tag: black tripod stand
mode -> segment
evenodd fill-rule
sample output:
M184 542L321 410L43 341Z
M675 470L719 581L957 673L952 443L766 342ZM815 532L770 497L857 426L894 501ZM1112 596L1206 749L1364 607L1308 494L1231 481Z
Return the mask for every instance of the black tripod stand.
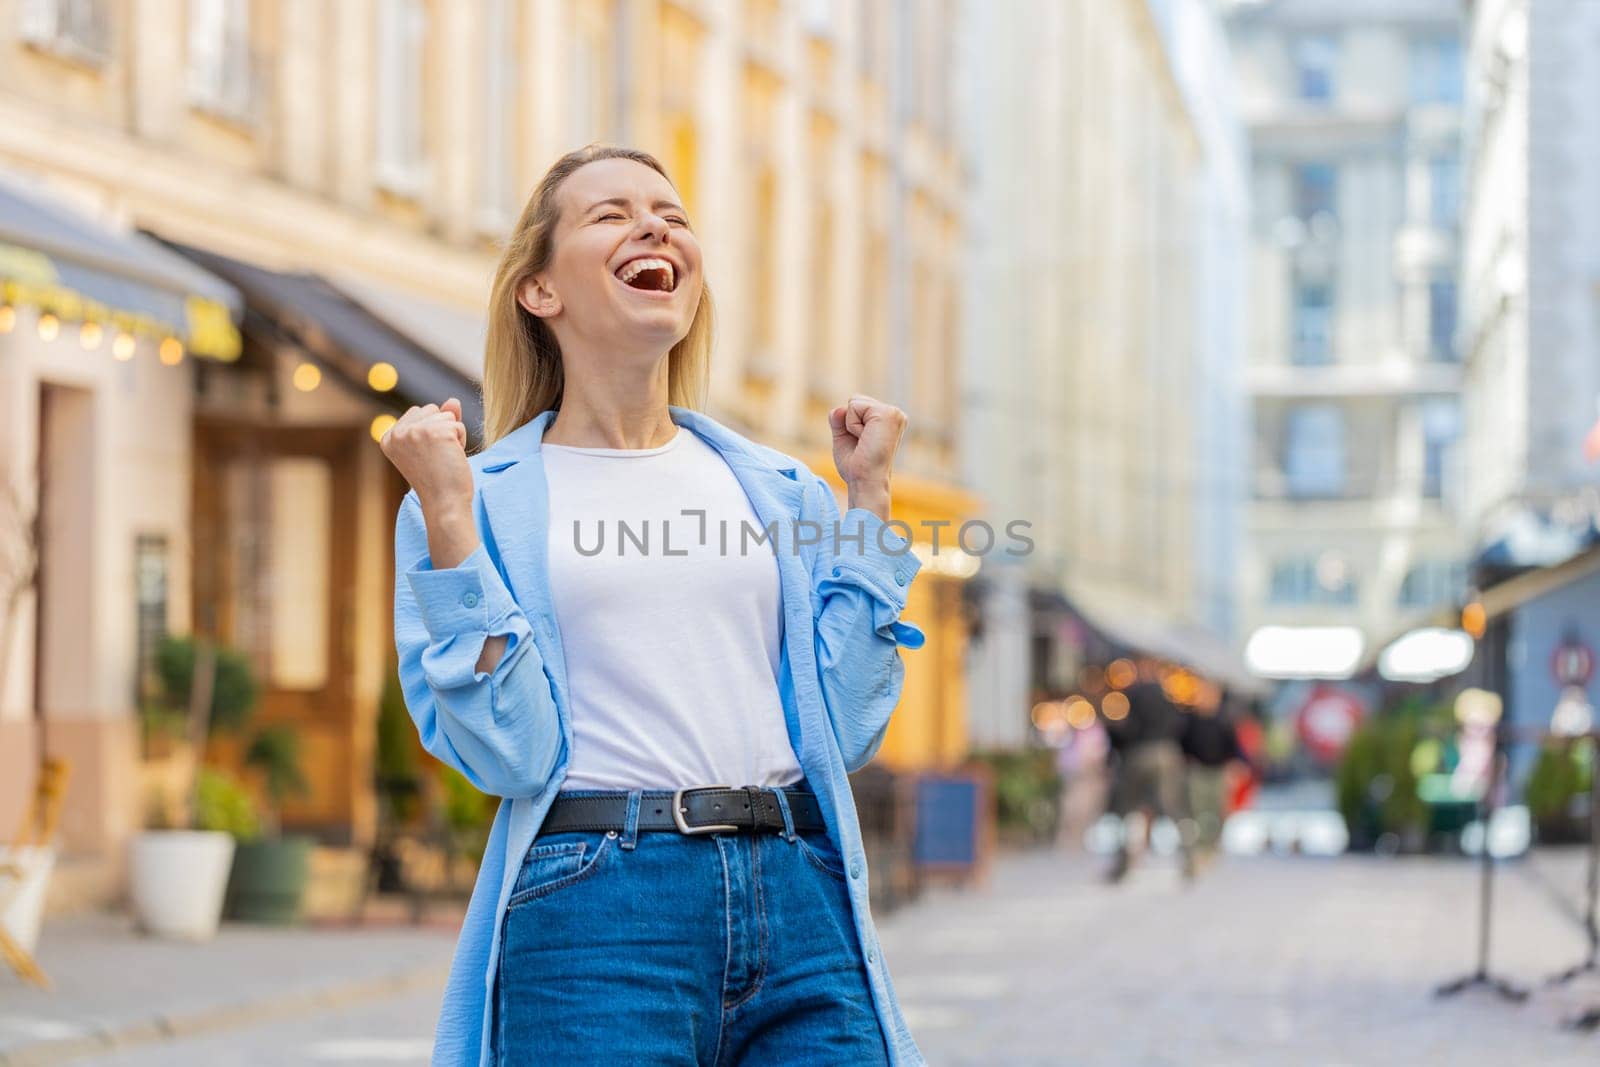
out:
M1548 980L1550 986L1563 985L1582 975L1600 973L1600 923L1597 919L1597 905L1600 901L1600 731L1589 734L1593 747L1591 754L1591 785L1589 803L1589 817L1590 831L1586 893L1585 931L1588 941L1588 955L1582 962ZM1581 1014L1569 1022L1570 1027L1583 1030L1600 1029L1600 1005Z
M1469 989L1483 987L1512 1002L1527 1000L1528 992L1489 972L1489 952L1495 863L1491 853L1490 828L1506 776L1508 759L1507 740L1509 710L1504 703L1503 667L1506 653L1506 623L1500 622L1489 629L1486 636L1485 688L1502 696L1502 711L1495 725L1489 779L1481 805L1482 839L1480 853L1480 918L1478 966L1473 973L1440 986L1435 996L1451 996Z

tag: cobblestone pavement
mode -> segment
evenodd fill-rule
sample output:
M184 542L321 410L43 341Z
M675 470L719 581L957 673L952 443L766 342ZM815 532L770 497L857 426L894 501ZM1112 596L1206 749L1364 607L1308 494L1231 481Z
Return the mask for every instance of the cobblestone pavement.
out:
M1096 860L1045 852L1012 857L994 868L989 886L967 892L940 890L879 921L884 950L911 1028L933 1065L1154 1065L1579 1064L1600 1064L1600 1033L1579 1034L1561 1025L1587 1007L1600 1006L1600 982L1589 978L1512 1006L1478 989L1442 1001L1431 994L1437 984L1475 969L1478 869L1468 860L1286 857L1224 860L1186 890L1169 862L1151 859L1118 888L1099 884ZM1577 904L1584 882L1580 855L1543 853L1498 872L1492 969L1530 986L1584 958L1582 931L1555 900Z
M1511 1006L1477 990L1444 1001L1432 997L1434 985L1473 969L1478 873L1468 861L1278 858L1224 861L1185 889L1169 863L1152 859L1115 889L1097 883L1097 862L1064 852L1010 855L996 862L988 884L971 890L937 889L879 921L883 945L912 1029L934 1067L978 1065L1222 1065L1600 1064L1600 1033L1578 1034L1560 1025L1586 1007L1600 1005L1600 981L1592 979ZM210 947L143 942L103 918L52 926L44 962L55 969L59 991L49 998L0 977L0 1062L88 1062L109 1067L262 1067L285 1064L426 1064L451 930L276 931L232 926ZM1559 901L1575 904L1583 883L1581 855L1545 853L1502 869L1497 884L1495 967L1527 985L1582 958L1584 941ZM118 1047L67 1057L16 1052L43 1037L93 1033L96 1027L131 1033ZM188 1022L170 1036L131 1025L158 1011Z

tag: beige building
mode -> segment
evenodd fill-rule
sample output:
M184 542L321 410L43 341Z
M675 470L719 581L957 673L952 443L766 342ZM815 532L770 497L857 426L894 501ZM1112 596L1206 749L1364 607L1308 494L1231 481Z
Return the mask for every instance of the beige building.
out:
M1081 668L1109 650L1086 636L1082 620L1158 652L1178 627L1207 629L1221 647L1231 625L1233 506L1239 495L1230 436L1240 414L1237 408L1239 268L1244 206L1242 164L1220 33L1205 5L1121 0L1041 0L1011 4L971 3L968 60L974 66L964 115L974 174L974 231L966 376L967 469L1005 549L1007 523L1025 519L1032 549L1025 555L992 554L980 573L984 638L974 659L972 727L977 744L1016 747L1031 738L1029 707L1076 692Z
M208 630L249 653L264 681L263 714L298 730L315 788L285 816L337 845L370 842L376 817L370 791L374 718L392 650L388 613L393 512L402 489L370 439L380 420L478 370L482 311L499 241L541 172L564 151L594 140L627 143L658 153L677 181L703 240L721 317L710 413L832 474L825 411L855 390L903 405L913 417L897 468L897 517L960 520L974 504L955 484L954 372L963 178L951 131L945 5L708 0L482 0L340 0L0 0L0 169L61 197L109 231L135 226L172 243L244 293L243 352L227 363L148 343L125 362L75 344L77 326L41 333L38 308L20 301L0 342L1 463L34 502L39 469L70 471L47 489L46 567L71 575L22 597L0 676L0 827L11 823L41 743L74 761L63 834L85 884L107 892L117 884L122 842L140 823L134 687L151 633ZM930 562L906 612L929 632L928 646L907 658L907 692L881 757L898 766L944 762L964 750L960 569Z

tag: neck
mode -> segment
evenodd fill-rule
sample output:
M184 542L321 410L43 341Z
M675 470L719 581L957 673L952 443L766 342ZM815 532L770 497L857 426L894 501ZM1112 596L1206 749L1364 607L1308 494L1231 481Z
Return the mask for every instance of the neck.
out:
M666 356L664 352L655 367L643 374L631 374L613 365L597 374L565 375L560 406L542 438L550 444L605 448L634 449L654 448L668 443L677 431L670 414ZM599 364L563 358L565 367L580 366L595 367Z

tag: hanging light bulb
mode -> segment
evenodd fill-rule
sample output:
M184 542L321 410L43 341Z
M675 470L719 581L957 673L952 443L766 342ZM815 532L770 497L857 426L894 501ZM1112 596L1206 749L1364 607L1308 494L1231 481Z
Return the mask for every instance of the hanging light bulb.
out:
M16 309L9 305L0 305L0 334L10 333L14 329L16 321Z
M60 321L56 315L47 312L39 316L37 323L38 334L44 341L53 341L59 335Z
M132 335L126 332L119 332L114 339L112 349L113 357L119 361L127 361L132 359L136 351L136 340Z
M88 351L96 350L100 345L103 339L103 328L98 322L86 321L81 324L79 334L80 342L83 348Z
M369 386L376 391L385 392L393 389L398 384L398 373L395 367L387 362L377 362L370 367L367 378Z
M159 358L162 363L169 366L177 365L183 359L184 351L182 343L175 337L169 336L162 340L159 349Z

